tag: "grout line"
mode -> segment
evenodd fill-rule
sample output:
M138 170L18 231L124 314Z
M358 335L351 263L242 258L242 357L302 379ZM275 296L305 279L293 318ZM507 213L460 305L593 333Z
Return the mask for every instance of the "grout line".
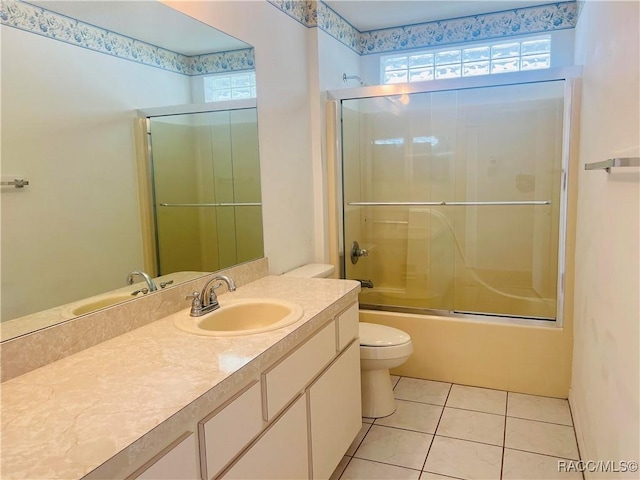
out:
M476 413L480 413L490 415L499 416L505 418L505 415L500 413L495 413L478 410L476 410L469 408L465 408L449 406L445 405L445 408L467 411Z
M579 460L582 460L582 454L580 451L580 445L577 436L577 432L575 426L575 421L572 410L570 401L566 403L568 403L569 411L571 418L574 431L574 437L575 437ZM582 479L585 480L585 473L584 469L581 473L582 475Z
M504 478L503 477L504 467L504 462L506 447L506 437L507 421L507 417L509 397L509 392L507 392L505 404L505 412L504 417L505 421L504 424L503 439L502 452L500 472L500 479Z
M505 447L506 449L511 450L534 454L557 459L561 460L580 461L578 460L560 456L556 455L549 454L537 452L527 450L523 450L518 448L509 447Z
M472 443L480 444L499 448L504 448L503 446L479 441L466 439L444 435L438 434L439 435L434 435L434 437L436 436L440 437L445 438L462 441Z
M507 418L512 418L522 420L531 421L535 422L548 424L553 425L562 426L570 428L573 428L575 431L574 425L569 425L553 422L528 418L523 417L511 416L507 416ZM572 421L573 423L573 418Z
M431 433L432 432L426 432L417 430L413 430L409 428L406 428L393 426L378 424L376 426L404 431L421 434L435 436L435 432Z
M425 457L425 459L423 463L422 470L423 472L426 465L427 459L436 437L436 433L443 416L444 412L444 405L443 407L440 416L436 425L432 440L431 441ZM452 389L453 384L451 384L447 393L447 395L445 399L445 406L447 402Z
M364 425L368 425L368 427L366 433L365 433L355 449L354 448L354 452L352 456L355 456L355 454L360 447L364 441L364 440L371 429L373 425L374 424L369 424L363 423L363 427Z
M415 468L409 467L403 465L399 465L380 461L376 460L372 460L367 458L359 457L355 457L355 456L351 458L356 458L360 460L363 460L375 463L397 467L407 469L421 473L422 471Z
M443 404L438 404L434 403L426 402L415 400L405 399L403 398L393 397L397 400L415 403L442 407L446 406Z
M456 480L465 480L458 477L454 477L449 475L445 475L437 472L426 471L424 469L422 473L432 473L443 477L450 478Z

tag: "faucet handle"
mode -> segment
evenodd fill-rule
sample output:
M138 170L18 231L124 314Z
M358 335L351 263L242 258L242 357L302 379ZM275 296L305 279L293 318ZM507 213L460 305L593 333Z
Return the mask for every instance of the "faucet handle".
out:
M185 300L192 299L191 309L190 314L192 316L199 316L202 311L202 301L200 298L200 292L195 291L190 295L185 296Z

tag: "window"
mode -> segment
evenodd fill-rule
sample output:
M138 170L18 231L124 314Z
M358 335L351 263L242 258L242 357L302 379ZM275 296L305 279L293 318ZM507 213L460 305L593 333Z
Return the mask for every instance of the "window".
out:
M205 102L211 102L241 99L256 98L256 83L254 71L245 71L238 73L221 74L204 77Z
M397 55L382 57L381 62L381 82L385 84L424 81L438 79L454 78L510 72L550 68L551 62L550 58L551 40L550 36L543 36L524 40L471 46L467 48L452 48L419 52L411 55Z

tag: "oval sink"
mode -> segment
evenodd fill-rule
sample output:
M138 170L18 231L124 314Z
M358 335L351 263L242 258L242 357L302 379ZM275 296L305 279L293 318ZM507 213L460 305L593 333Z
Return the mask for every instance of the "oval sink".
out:
M75 315L80 315L88 313L120 303L126 301L131 300L136 297L129 295L118 295L116 296L111 296L83 304L73 309L72 312Z
M191 317L188 309L175 315L174 324L179 328L190 333L209 336L234 336L255 334L278 329L296 322L302 317L303 311L300 306L286 301L269 299L240 299L222 301L219 309L200 317Z

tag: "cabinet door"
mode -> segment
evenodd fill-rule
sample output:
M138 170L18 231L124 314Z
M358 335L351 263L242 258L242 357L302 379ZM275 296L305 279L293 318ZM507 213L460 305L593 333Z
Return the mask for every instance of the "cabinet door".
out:
M224 474L222 478L227 479L294 480L309 479L308 441L306 397L302 394L291 407L268 428L266 432L237 462L233 467Z
M212 479L241 451L262 431L262 401L260 383L255 383L231 402L199 423L201 455L201 470L203 479Z
M194 433L185 433L185 434L164 450L153 459L132 475L129 479L146 480L195 480L198 478L197 465L197 457Z
M342 458L362 426L361 409L360 354L358 341L354 341L344 352L309 389L312 466L312 478L316 480L329 478Z

